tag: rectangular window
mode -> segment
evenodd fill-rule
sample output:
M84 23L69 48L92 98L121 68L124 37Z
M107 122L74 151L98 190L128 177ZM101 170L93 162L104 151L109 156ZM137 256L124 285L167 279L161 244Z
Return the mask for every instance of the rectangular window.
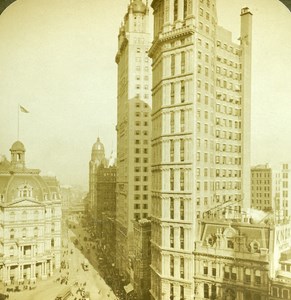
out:
M175 86L173 82L172 82L170 87L171 89L170 94L171 102L172 106L175 102Z
M170 218L173 219L174 219L174 198L171 197L170 200Z
M230 279L230 270L229 266L225 266L224 269L224 279Z
M181 73L184 74L185 72L185 64L186 58L184 50L182 53L181 51ZM185 2L187 2L186 0Z
M174 169L170 169L170 190L173 191L174 189Z
M180 131L183 132L184 132L185 128L185 111L183 110L181 110L180 115Z
M184 139L180 139L180 161L183 162L185 157L185 143Z
M184 278L184 259L182 256L180 259L180 278Z
M180 97L181 103L184 103L185 101L185 82L183 81L181 81L180 93Z
M185 299L184 292L184 286L181 285L180 288L180 300L184 300ZM187 2L186 0L184 3Z
M174 229L171 225L170 227L170 247L173 248L174 248Z
M183 249L184 249L184 228L182 227L180 227L180 248Z
M207 263L204 263L203 273L204 275L208 275L208 267Z
M245 281L246 283L250 283L251 281L251 276L250 269L246 269L245 272Z
M174 162L174 140L170 140L170 161L173 162Z
M174 298L174 284L172 283L170 283L170 300L173 300Z
M170 123L171 133L174 133L175 129L174 126L175 128L174 119L174 114L173 110L170 114Z
M183 191L184 191L185 185L185 180L184 176L185 178L185 173L184 169L181 169L180 172L180 190Z
M237 281L237 272L236 268L233 267L231 271L231 279L235 281L236 279Z
M171 76L175 75L175 56L173 53L171 56Z
M183 220L184 220L184 200L181 199L180 202L180 219Z

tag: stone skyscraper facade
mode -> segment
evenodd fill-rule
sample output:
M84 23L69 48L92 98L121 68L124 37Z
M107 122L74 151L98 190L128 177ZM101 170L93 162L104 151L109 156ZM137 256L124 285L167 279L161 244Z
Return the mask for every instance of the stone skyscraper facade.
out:
M240 44L234 43L230 32L217 25L216 0L153 0L152 5L154 12L154 39L149 54L152 59L153 80L152 95L152 143L153 147L152 163L153 167L152 180L152 279L151 294L153 299L173 299L177 295L182 299L194 299L194 260L193 256L194 244L198 231L198 219L216 214L224 218L234 218L250 206L250 130L252 15L247 7L241 11L241 31Z
M128 10L119 31L118 42L118 51L116 57L116 61L118 68L117 127L117 151L116 204L116 238L117 242L116 255L116 265L120 272L129 279L133 273L131 261L134 253L133 232L133 220L148 218L150 211L151 180L150 176L151 169L151 71L150 60L148 56L151 40L149 26L149 6L140 0L132 0L128 6Z

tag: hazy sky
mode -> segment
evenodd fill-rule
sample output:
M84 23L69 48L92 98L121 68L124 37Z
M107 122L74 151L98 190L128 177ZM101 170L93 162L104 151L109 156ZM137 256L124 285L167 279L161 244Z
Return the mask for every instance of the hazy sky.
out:
M45 173L51 170L63 184L88 184L88 165L92 146L98 135L105 144L107 157L116 146L115 126L116 122L116 98L117 92L115 55L117 48L117 37L119 27L127 8L128 0L18 0L7 9L0 17L0 152L10 158L9 148L17 138L17 107L18 103L30 110L29 114L20 113L20 139L26 146L26 159L28 167L40 168ZM219 24L232 31L234 41L239 37L240 9L245 6L249 7L253 14L253 78L252 119L252 163L278 162L291 161L291 38L291 14L285 6L277 0L217 0Z

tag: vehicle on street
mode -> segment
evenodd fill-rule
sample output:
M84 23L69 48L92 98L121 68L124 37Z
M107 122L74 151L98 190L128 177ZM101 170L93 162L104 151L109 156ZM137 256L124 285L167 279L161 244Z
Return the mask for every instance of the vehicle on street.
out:
M72 294L71 292L71 288L69 287L68 287L67 288L63 290L63 291L59 293L57 297L56 296L55 300L65 300L69 298Z
M82 264L84 271L87 271L89 267L89 261L86 259L85 258Z

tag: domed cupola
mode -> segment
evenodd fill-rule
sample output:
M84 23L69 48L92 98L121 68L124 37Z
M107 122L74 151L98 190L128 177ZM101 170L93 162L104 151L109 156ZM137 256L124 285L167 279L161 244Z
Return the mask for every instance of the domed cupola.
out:
M98 159L100 163L101 162L105 159L105 151L104 146L101 142L99 137L98 137L96 142L92 147L91 160L93 161L97 161Z
M10 149L11 155L11 163L13 167L20 168L24 168L25 166L25 148L22 142L18 141L16 141L12 146Z
M147 9L146 5L141 1L143 0L133 0L131 4L132 9L133 13L140 13L145 14L147 10Z

